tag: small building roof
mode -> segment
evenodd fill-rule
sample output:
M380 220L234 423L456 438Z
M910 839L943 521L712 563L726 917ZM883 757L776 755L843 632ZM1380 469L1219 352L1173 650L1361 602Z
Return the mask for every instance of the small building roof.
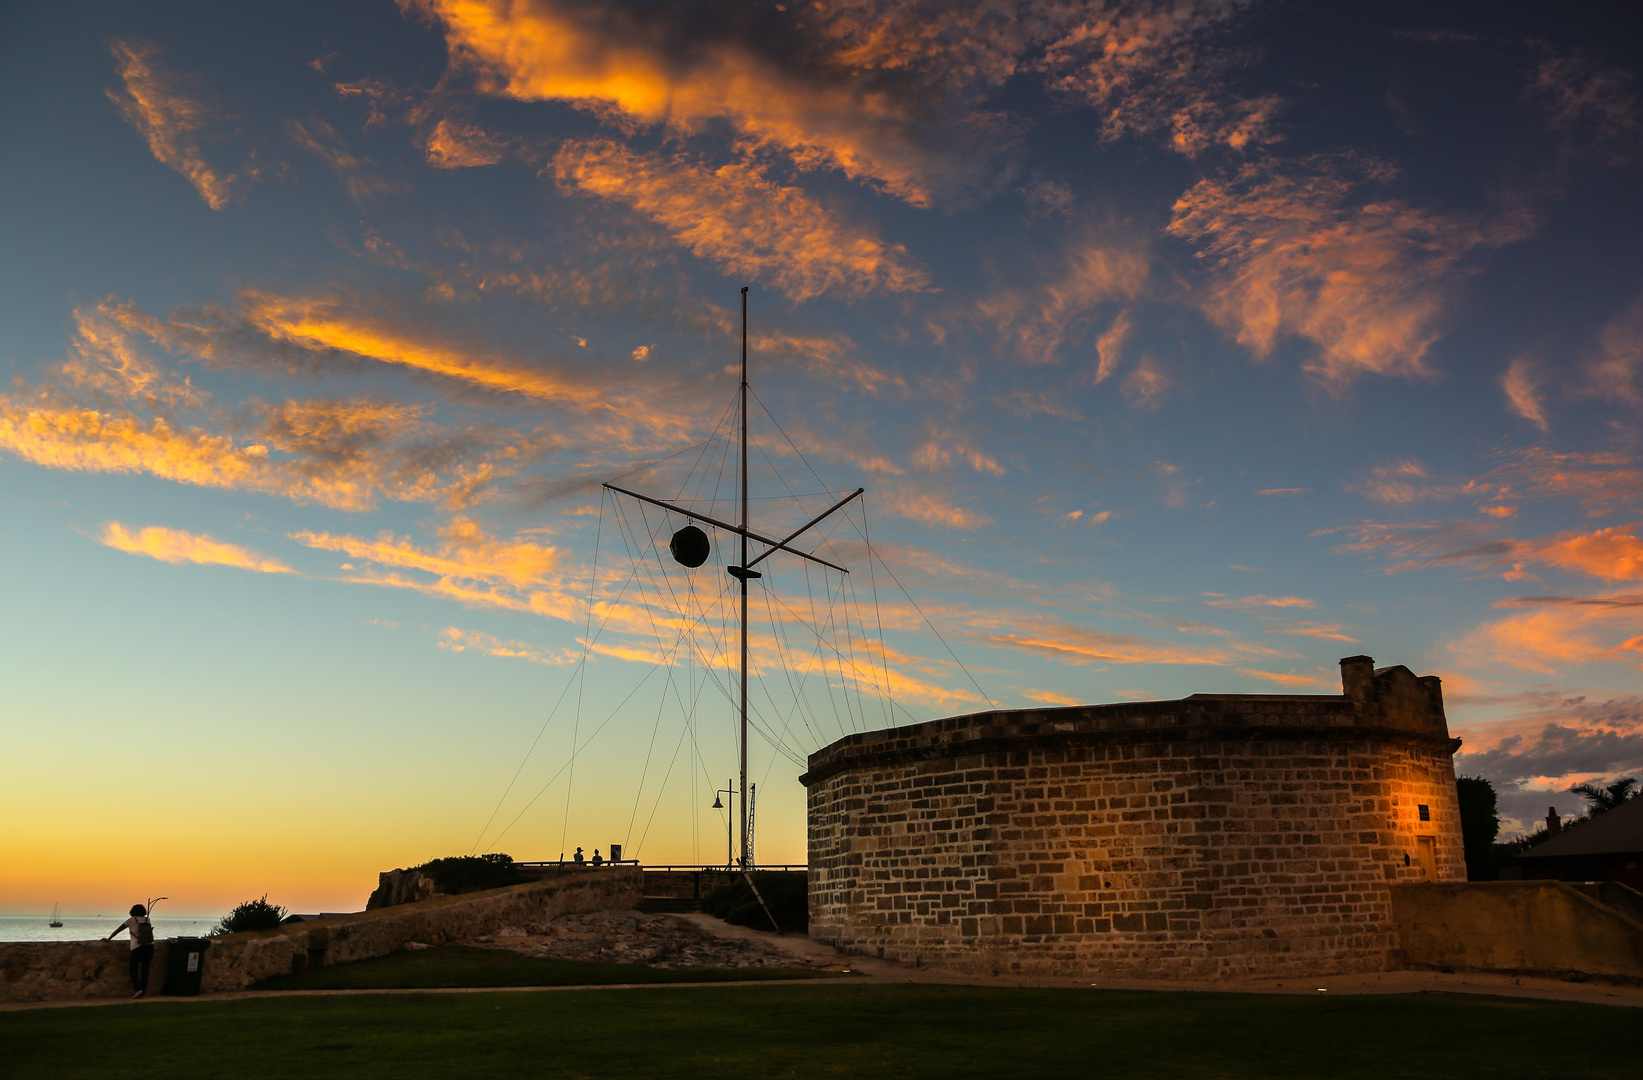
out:
M1559 835L1517 856L1521 859L1572 856L1585 856L1643 852L1643 797L1635 797L1617 807L1597 814L1585 821L1567 828Z

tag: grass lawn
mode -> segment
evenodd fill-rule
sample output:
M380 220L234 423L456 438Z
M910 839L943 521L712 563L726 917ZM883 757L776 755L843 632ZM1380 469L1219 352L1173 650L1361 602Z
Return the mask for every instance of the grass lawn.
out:
M1610 1070L1635 1057L1643 1012L1630 1008L1444 995L1308 997L828 984L793 986L315 997L40 1010L0 1014L0 1049L7 1078L273 1078L528 1078L737 1077L1143 1078L1161 1080L1252 1078L1565 1077L1590 1067Z
M375 989L411 989L471 987L525 987L635 983L705 982L806 978L830 974L806 969L738 968L680 970L652 968L640 965L539 959L501 950L447 944L426 950L404 951L374 959L269 978L253 987L260 990Z

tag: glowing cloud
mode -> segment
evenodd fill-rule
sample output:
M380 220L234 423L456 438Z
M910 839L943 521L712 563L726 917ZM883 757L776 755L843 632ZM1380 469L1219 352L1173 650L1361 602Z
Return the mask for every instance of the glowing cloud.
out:
M1199 256L1214 273L1204 310L1260 358L1269 357L1285 335L1304 337L1318 348L1306 369L1339 389L1365 373L1419 378L1430 374L1425 357L1439 334L1461 258L1478 247L1502 245L1527 233L1527 220L1510 220L1494 224L1447 219L1395 200L1369 197L1362 189L1386 184L1394 177L1390 166L1359 157L1315 155L1301 160L1247 164L1230 180L1202 179L1176 202L1168 234L1199 244Z
M580 384L545 371L470 352L427 335L418 334L388 318L352 308L340 299L285 298L251 291L242 297L244 318L270 336L308 349L337 351L388 364L420 370L498 392L517 393L585 408L606 407L606 397L597 387Z
M205 534L195 534L157 526L145 527L135 533L116 521L104 525L100 540L106 546L129 553L143 555L170 563L189 563L230 566L265 573L293 573L293 569L278 561L236 545L220 542Z
M800 301L831 291L854 295L876 290L895 292L920 291L929 288L928 274L914 264L903 246L884 242L863 229L846 225L799 189L770 183L755 168L731 163L713 170L678 160L638 155L606 139L567 143L554 158L556 173L563 186L628 204L669 231L676 240L700 257L720 264L736 274L767 281Z
M1502 385L1513 412L1532 423L1543 432L1549 431L1549 427L1532 364L1527 358L1519 357L1510 364L1502 380Z
M574 655L511 639L501 639L486 633L451 626L443 630L437 643L439 648L454 652L472 651L499 657L525 660L535 663L549 665L561 665L574 661Z
M1174 151L1192 157L1217 146L1239 151L1276 141L1271 122L1283 102L1273 95L1241 97L1226 89L1237 52L1214 45L1214 36L1249 3L1245 0L1222 3L1160 5L1144 4L1100 4L1067 8L1076 22L1051 44L1037 65L1055 91L1094 106L1101 116L1105 141L1129 135L1163 134Z
M875 92L839 75L809 77L731 37L703 38L701 26L660 26L661 13L645 18L609 5L576 5L550 0L401 0L402 7L423 11L443 23L453 61L476 68L485 91L527 101L563 101L624 125L665 126L688 135L721 121L749 142L780 150L802 167L834 167L851 177L872 182L916 205L929 205L941 171L913 135L920 115L892 93ZM691 49L677 48L677 34L689 32L698 38ZM958 158L943 163L957 171L965 164Z
M116 40L110 45L125 92L107 91L109 98L119 108L125 119L143 135L154 158L186 177L212 210L224 209L230 198L230 177L222 177L203 159L196 139L211 113L203 104L183 91L184 80L160 67L155 59L158 50L149 44Z

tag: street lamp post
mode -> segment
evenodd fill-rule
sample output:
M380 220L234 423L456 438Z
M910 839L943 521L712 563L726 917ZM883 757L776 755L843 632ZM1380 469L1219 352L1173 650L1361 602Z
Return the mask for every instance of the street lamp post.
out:
M734 844L732 830L732 825L734 818L734 812L726 814L727 830L727 869L734 869L735 865ZM715 790L715 801L711 807L717 809L726 809L719 797L721 794L727 796L733 811L735 791L732 780L726 782L733 786Z

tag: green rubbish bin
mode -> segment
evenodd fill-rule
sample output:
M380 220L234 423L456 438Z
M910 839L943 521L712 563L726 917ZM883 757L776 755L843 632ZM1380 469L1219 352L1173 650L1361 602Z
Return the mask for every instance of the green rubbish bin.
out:
M209 938L193 937L176 937L166 939L168 947L165 980L161 993L170 996L196 996L200 994L204 967L204 956L211 943Z

